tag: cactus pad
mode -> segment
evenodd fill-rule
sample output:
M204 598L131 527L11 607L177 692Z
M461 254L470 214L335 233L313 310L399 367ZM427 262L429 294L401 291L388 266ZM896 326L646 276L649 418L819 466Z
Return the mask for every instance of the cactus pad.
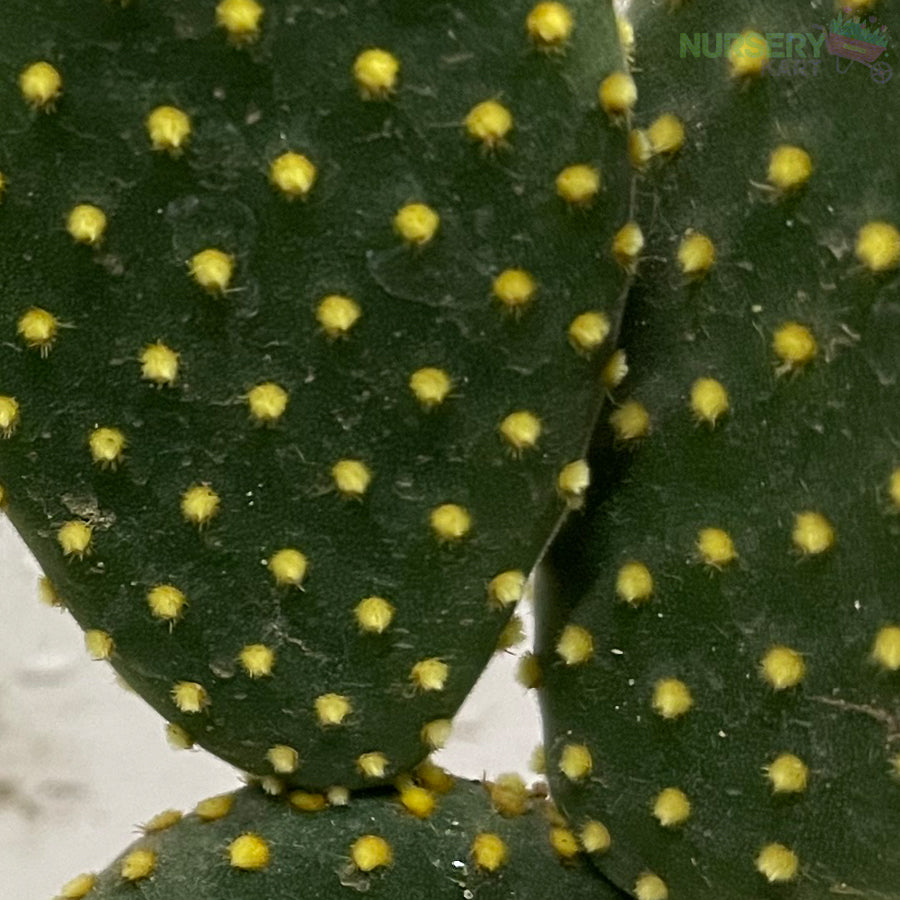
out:
M830 4L788 3L652 3L636 10L637 116L647 129L631 139L646 172L638 190L648 198L650 262L632 299L622 342L631 364L607 427L598 435L593 464L607 479L588 500L588 517L563 531L550 556L565 616L547 615L542 639L548 768L557 802L570 818L594 817L610 828L611 847L594 858L602 871L641 900L757 900L761 898L900 897L900 594L900 292L900 181L887 133L900 123L898 93L876 84L861 64L841 75L823 47L820 74L791 75L773 48L767 68L754 56L679 58L679 35L749 32L805 34L832 15ZM892 34L900 33L896 4L874 8Z
M576 0L567 4L358 2L351 4L249 0L132 2L9 0L0 32L0 164L3 294L0 304L0 477L5 509L87 635L89 652L110 662L168 721L177 744L196 742L246 770L313 786L373 784L410 765L443 739L450 719L490 655L528 572L563 513L586 487L585 448L600 400L599 376L627 282L612 240L629 214L624 131L599 101L598 85L622 64L610 4Z
M482 785L462 782L441 795L411 782L397 795L369 794L341 807L329 807L323 796L295 791L289 798L276 800L252 788L202 801L191 815L165 812L144 826L145 833L102 874L84 873L68 882L58 900L110 900L134 896L136 888L146 900L250 900L261 897L276 900L305 896L325 899L364 895L368 897L441 898L478 897L484 900L529 896L535 884L541 884L542 897L617 900L625 896L606 882L584 859L575 836L548 816L547 801L529 800L529 810L513 818L498 815Z

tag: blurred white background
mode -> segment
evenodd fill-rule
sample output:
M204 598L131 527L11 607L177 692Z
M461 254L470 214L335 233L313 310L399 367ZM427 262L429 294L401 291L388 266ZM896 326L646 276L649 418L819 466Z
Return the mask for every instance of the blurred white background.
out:
M239 773L203 751L175 751L165 742L162 719L139 698L120 687L107 663L92 662L84 651L81 632L68 613L40 604L37 593L39 569L7 520L0 513L0 885L3 898L19 900L51 900L65 881L80 872L104 868L136 835L138 825L167 807L188 811L203 797L239 786ZM452 741L435 760L460 775L476 778L517 770L529 781L536 779L527 769L533 749L541 740L535 699L513 679L518 657L506 652L496 656L455 721ZM520 611L530 639L531 620Z

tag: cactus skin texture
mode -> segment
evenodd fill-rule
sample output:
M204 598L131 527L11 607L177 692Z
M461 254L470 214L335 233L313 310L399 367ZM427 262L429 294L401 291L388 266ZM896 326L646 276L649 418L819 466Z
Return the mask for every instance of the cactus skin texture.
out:
M900 858L895 830L900 817L900 352L900 185L891 136L900 124L898 91L874 85L861 65L840 77L826 54L818 78L730 75L728 59L678 58L680 32L804 32L833 13L824 3L695 3L671 9L658 2L636 7L637 121L649 127L664 113L679 117L688 135L679 153L649 159L638 189L657 214L648 238L649 263L631 297L623 339L632 370L614 397L619 410L597 437L591 465L606 478L588 498L586 516L563 530L551 551L547 603L555 591L562 608L543 617L541 642L547 763L553 794L565 815L602 820L612 837L610 850L594 858L601 871L641 900L818 900L833 896L900 898ZM642 403L651 421L645 437L628 439L622 425L642 420L630 402ZM874 9L893 35L900 34L898 5L884 2ZM709 236L717 256L711 269L708 244L681 244L688 228ZM799 147L804 154L772 154L781 145Z
M373 785L413 764L434 746L495 647L528 570L584 484L581 460L602 398L600 371L616 330L627 278L611 246L630 209L624 130L598 104L598 84L623 64L610 4L575 0L573 32L560 44L552 33L528 37L529 2L265 2L258 21L247 3L13 1L3 7L0 158L3 295L0 306L0 472L6 511L84 630L93 656L106 660L168 720L176 743L197 743L250 772L312 787ZM586 169L557 178L573 164L601 170L598 194ZM504 572L503 590L490 601L488 588Z
M352 897L359 893L375 898L401 897L410 899L476 897L492 900L531 896L539 884L542 897L624 900L624 895L599 876L578 851L577 841L568 830L554 821L546 801L529 800L530 810L515 817L503 817L493 809L483 785L463 781L439 796L416 786L420 799L426 792L435 806L425 819L408 812L397 795L377 792L358 797L344 807L323 807L323 798L308 794L293 794L303 806L321 807L314 811L303 811L286 799L274 800L253 787L202 802L191 815L162 814L148 827L171 826L144 834L103 873L77 875L59 897L99 900L139 896L148 900L222 900L286 900L298 897ZM562 856L574 846L576 853L569 858Z

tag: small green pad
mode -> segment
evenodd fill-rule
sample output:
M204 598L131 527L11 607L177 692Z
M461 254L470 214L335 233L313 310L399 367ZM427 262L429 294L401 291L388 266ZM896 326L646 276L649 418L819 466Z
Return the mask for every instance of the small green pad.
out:
M579 855L565 861L553 847L545 800L523 815L506 819L493 810L483 786L465 782L437 798L437 807L427 820L411 815L395 797L381 792L353 799L349 805L302 813L286 800L275 800L252 787L199 804L198 810L182 819L163 813L150 828L174 821L168 828L144 834L100 875L81 874L65 887L60 897L99 900L139 896L148 900L292 900L297 897L336 898L363 895L373 898L445 898L476 897L487 900L528 897L539 884L542 897L624 900L624 895L610 885Z
M249 3L169 0L130 3L9 0L0 31L0 150L3 295L0 301L0 476L7 512L83 629L95 656L106 658L172 724L177 742L194 741L244 769L312 786L373 784L416 762L434 744L491 655L518 589L512 576L499 604L488 601L488 584L502 572L528 573L567 506L557 476L583 454L602 397L600 374L609 342L595 329L569 336L576 316L597 312L615 334L627 279L611 252L613 236L629 215L624 131L598 105L599 81L622 64L610 3L569 2L575 29L559 47L528 37L530 2L366 3L263 2L258 22ZM572 204L558 194L557 175L576 163L600 170L600 189L590 202ZM278 585L267 563L284 548L303 555L283 558ZM505 134L498 103L513 116ZM472 108L490 101L468 127Z
M821 900L826 897L900 898L900 552L900 182L892 143L900 118L897 89L877 83L860 63L842 75L847 60L824 52L819 75L730 74L728 59L679 57L679 36L723 32L809 32L817 21L827 27L833 10L804 3L695 3L675 9L648 3L635 21L639 120L651 133L660 114L675 114L687 134L680 152L653 156L640 187L657 218L648 239L649 264L631 298L623 339L631 372L616 395L610 426L599 432L592 465L607 477L588 501L588 515L563 531L550 556L561 611L546 614L542 650L548 769L555 798L570 818L595 817L610 828L612 848L595 862L611 879L643 900ZM689 229L709 236L717 254L712 268L688 276L678 255ZM810 157L812 173L803 184L786 184L804 172L803 156L771 156L780 145L798 148ZM898 7L885 3L874 10L891 35L900 35ZM682 261L709 260L696 241ZM636 402L649 412L649 428L629 437L642 419ZM648 871L662 880L653 886L639 881Z

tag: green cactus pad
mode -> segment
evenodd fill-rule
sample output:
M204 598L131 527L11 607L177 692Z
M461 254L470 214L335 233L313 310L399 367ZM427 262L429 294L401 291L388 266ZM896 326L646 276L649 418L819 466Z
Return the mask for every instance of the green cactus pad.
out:
M85 631L92 654L107 659L170 723L177 743L197 742L246 770L313 786L371 784L416 762L435 744L489 657L527 574L567 506L584 490L582 459L602 395L599 375L617 324L627 277L611 246L629 211L625 132L597 101L600 80L622 65L610 3L569 2L574 28L525 2L278 2L9 0L0 31L2 298L0 302L0 477L8 514Z
M637 190L647 198L648 264L631 299L622 341L631 366L591 461L606 479L588 499L588 515L562 532L549 557L560 609L546 614L542 649L547 762L555 799L570 818L589 816L607 824L612 841L609 853L594 858L602 871L642 900L821 900L826 897L900 898L900 553L900 182L891 138L900 128L899 95L858 62L843 75L824 49L819 75L735 71L727 58L679 58L679 37L710 32L807 32L833 14L823 3L697 3L671 8L646 3L635 19L638 105L652 154ZM874 12L900 37L898 6L884 3Z
M80 874L63 888L59 900L96 900L140 896L149 900L236 900L352 897L363 892L367 897L442 898L478 897L482 900L529 897L539 883L542 896L618 900L625 897L595 872L580 852L575 835L553 822L546 801L530 800L530 809L517 817L502 817L493 807L482 785L465 782L438 796L416 785L398 796L375 792L341 807L323 807L323 797L295 793L295 802L272 799L253 787L202 802L190 816L164 812L145 826L145 833L102 874Z

